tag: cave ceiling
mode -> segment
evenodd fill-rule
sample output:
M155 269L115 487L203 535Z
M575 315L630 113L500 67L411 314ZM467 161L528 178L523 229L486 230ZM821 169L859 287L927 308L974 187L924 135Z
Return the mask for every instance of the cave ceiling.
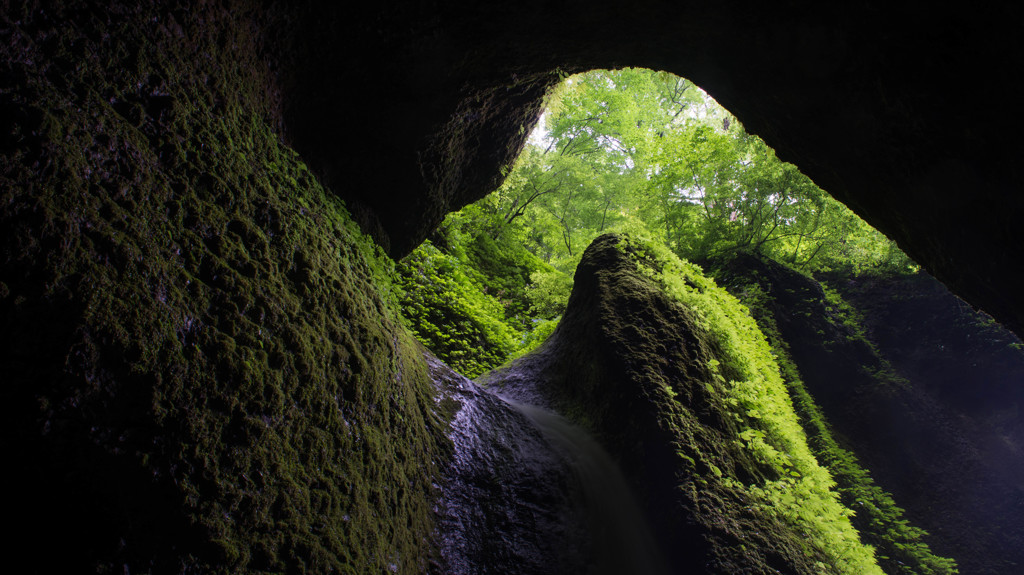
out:
M1019 333L1024 332L1024 307L1016 296L1024 248L1018 232L1024 208L1020 187L1022 118L1017 109L1024 96L1017 72L1024 67L1024 49L1017 37L1024 19L1021 6L1009 3L970 7L924 3L855 3L621 2L564 0L508 3L446 2L384 2L344 8L327 3L292 5L269 12L268 51L280 76L283 126L289 140L349 204L363 225L395 256L402 256L422 241L447 213L484 196L501 182L501 168L512 163L537 117L545 90L567 74L589 69L637 66L669 71L693 80L813 180L893 239L933 275Z

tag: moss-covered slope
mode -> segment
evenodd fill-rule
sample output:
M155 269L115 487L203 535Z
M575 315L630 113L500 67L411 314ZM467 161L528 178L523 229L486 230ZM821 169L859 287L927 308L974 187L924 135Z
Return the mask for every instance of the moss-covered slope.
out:
M1019 422L1014 406L1021 396L1014 383L1023 363L1011 334L1001 332L928 277L882 278L830 278L858 303L851 307L829 286L771 261L740 254L728 262L718 262L715 273L720 282L751 306L760 323L773 333L782 353L788 349L790 382L805 387L832 428L839 451L816 439L816 450L855 453L874 478L906 512L906 520L928 531L930 537L917 537L897 515L870 501L854 476L838 477L845 498L858 513L854 523L871 521L863 527L890 540L879 545L893 572L927 572L925 565L936 565L921 542L927 541L935 553L956 559L964 573L1009 574L1019 572L1022 545ZM804 421L817 428L816 414L803 410Z
M272 85L260 74L253 20L244 5L213 1L176 11L70 2L44 10L4 3L0 51L0 355L0 418L5 448L4 494L26 504L6 516L13 549L54 547L54 552L30 559L38 572L250 572L421 573L429 554L431 469L438 443L431 412L433 391L421 353L390 310L383 262L350 221L341 202L323 189L272 129Z
M836 404L829 400L851 377L874 381L880 386L902 386L886 364L877 357L843 304L811 279L770 260L737 253L731 259L711 264L712 271L727 289L747 305L771 345L813 451L820 462L827 466L837 482L837 489L844 504L857 512L852 520L867 542L876 547L880 564L888 574L940 574L956 572L956 564L952 559L935 555L927 543L929 535L916 524L911 524L891 494L880 487L851 450L849 441L844 436L837 436L821 408L812 396L779 326L782 321L790 335L802 326L827 352L822 361L833 366L833 371L814 374L819 377L828 373L828 381L814 380L815 390L824 396L833 415ZM841 359L832 357L833 351L848 352L872 358L874 369L854 368ZM799 291L805 298L781 304L773 294L781 294L790 299ZM831 335L843 334L833 340L825 335L827 330Z
M770 350L745 308L689 264L684 264L656 246L606 235L590 245L577 271L574 290L561 325L538 351L489 376L488 383L510 395L550 405L592 430L620 463L640 494L675 571L698 573L880 573L871 549L862 545L832 487L832 480L811 454Z

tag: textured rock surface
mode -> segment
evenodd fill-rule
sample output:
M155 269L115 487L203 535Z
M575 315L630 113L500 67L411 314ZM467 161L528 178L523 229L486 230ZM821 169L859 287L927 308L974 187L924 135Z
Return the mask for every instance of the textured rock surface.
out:
M24 504L11 507L9 549L29 550L51 542L60 549L31 556L36 572L330 572L421 573L430 559L432 483L444 442L444 423L434 415L434 389L418 344L402 329L389 299L383 260L329 193L274 132L250 17L244 6L207 5L158 15L130 4L103 7L67 1L62 8L32 11L4 6L0 66L3 137L0 159L0 427L5 447L4 491Z
M437 539L439 549L437 575L550 575L587 572L589 540L579 503L581 488L570 454L554 447L529 419L506 402L453 371L437 359L429 358L431 373L439 388L438 400L445 410L453 413L451 432L453 455L443 470L438 505Z

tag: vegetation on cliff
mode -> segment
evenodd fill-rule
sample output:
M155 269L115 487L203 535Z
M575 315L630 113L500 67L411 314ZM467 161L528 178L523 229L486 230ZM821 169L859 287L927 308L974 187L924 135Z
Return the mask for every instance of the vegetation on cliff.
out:
M612 235L600 237L584 253L565 316L551 337L536 351L485 377L486 384L514 397L534 395L593 432L618 461L644 501L675 571L718 573L881 573L871 547L864 545L848 517L853 513L841 503L828 470L819 465L810 449L770 349L745 307L691 264L681 261L657 242Z
M872 548L863 545L849 518L854 513L840 501L830 472L817 461L808 444L806 435L797 418L789 392L783 382L772 349L745 307L693 265L680 260L660 243L634 240L623 241L624 248L638 263L638 271L655 281L673 298L691 312L699 331L712 351L706 370L710 380L704 383L728 423L725 440L736 443L731 448L743 451L758 480L745 480L743 472L723 473L710 463L709 468L725 488L736 490L740 497L768 514L780 516L793 530L807 538L808 544L824 553L828 559L828 568L839 573L880 573Z
M845 351L851 347L870 354L878 363L854 367L877 389L906 387L907 383L898 376L887 362L878 360L878 351L865 335L860 316L833 291L796 272L769 260L742 256L712 262L712 272L726 288L748 307L770 345L814 454L832 473L843 504L856 512L850 519L867 542L877 549L879 562L887 574L939 574L956 572L956 563L951 559L935 554L926 542L928 534L916 524L910 523L904 509L897 505L892 495L879 486L851 449L840 444L828 420L806 385L790 350L790 344L779 328L778 315L786 315L787 327L799 323L832 353L846 355ZM833 356L833 369L839 371L853 368ZM843 378L832 375L827 385L845 386ZM828 323L833 326L827 335L817 323ZM784 292L791 300L782 301L775 295ZM811 311L812 302L821 304L823 309ZM801 287L810 287L809 293L795 294Z
M1021 473L1020 377L1024 370L1024 357L1017 338L960 300L927 274L898 275L874 274L852 276L832 273L810 278L765 258L738 257L713 263L715 277L749 305L773 343L784 344L777 354L792 358L788 377L798 379L825 415L835 441L869 467L872 480L888 492L899 507L872 502L870 483L844 481L842 456L828 455L827 441L815 440L811 443L834 468L846 501L859 511L854 524L876 523L891 535L889 549L881 542L875 543L890 562L887 572L926 572L931 562L917 543L926 541L934 553L954 558L964 573L1014 573L1021 560L1022 529L1017 479ZM914 538L915 526L927 529L929 537ZM816 417L807 410L801 410L806 422ZM898 515L913 523L904 525Z

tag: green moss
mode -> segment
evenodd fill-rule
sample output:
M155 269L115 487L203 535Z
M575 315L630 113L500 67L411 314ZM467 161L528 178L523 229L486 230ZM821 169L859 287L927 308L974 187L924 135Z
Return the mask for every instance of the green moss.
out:
M55 565L103 571L179 570L269 572L421 573L430 557L432 467L442 436L433 408L433 389L417 343L402 329L388 285L390 263L352 223L341 201L321 187L297 155L274 134L246 27L235 24L246 12L231 3L202 12L218 22L200 22L184 12L152 19L145 13L95 14L70 2L62 11L23 20L23 34L60 40L25 48L35 59L5 53L6 72L22 75L26 82L3 95L3 106L16 111L17 129L32 137L6 149L0 167L0 222L8 250L2 269L3 364L12 366L4 394L7 424L28 442L13 458L25 466L47 457L45 476L27 475L20 486L29 496L70 489L66 529L92 533ZM29 537L42 534L42 519L21 518ZM37 63L63 59L81 63L52 70ZM83 16L90 19L90 37L72 23ZM135 66L114 66L121 54L131 54Z
M759 274L755 271L741 269L724 275L728 277L730 291L738 296L748 306L771 347L809 443L819 462L828 468L836 482L836 488L844 505L855 512L851 520L865 541L876 548L880 564L887 574L948 574L957 572L955 560L934 554L924 540L928 533L904 519L904 510L897 505L890 494L877 485L852 452L840 446L820 409L805 386L797 366L791 357L789 345L781 335L773 310L779 305L761 286ZM812 297L804 302L805 311L793 306L785 307L786 313L800 314L811 322L813 306L821 306L822 315L814 321L824 321L830 325L829 333L841 334L839 338L877 354L874 346L866 337L859 314L834 291L822 285L819 298ZM893 385L897 377L887 363L880 359L881 365L873 369L873 377L879 386ZM794 295L795 289L785 289L786 295ZM753 277L743 278L744 271ZM806 277L807 282L817 283Z
M561 313L537 309L535 305L536 283L531 283L539 270L551 268L525 249L501 217L475 205L450 215L431 241L425 241L395 267L403 315L417 338L437 356L459 372L471 377L476 377L535 347L549 334L557 322L547 321ZM493 239L494 227L504 230L499 240ZM567 278L566 295L572 280Z
M401 307L412 331L421 342L453 368L469 377L475 377L505 361L519 346L522 334L508 323L505 308L495 293L491 292L486 283L475 277L465 261L440 251L427 241L398 264L399 285L402 291Z
M657 243L607 235L595 241L582 259L566 315L548 343L537 354L523 358L519 371L538 372L552 384L552 402L570 418L590 428L621 463L649 503L661 532L679 534L667 547L686 550L674 558L677 569L697 569L715 573L881 573L872 547L864 544L850 521L851 510L843 505L833 479L812 452L768 343L746 308L693 265L683 262Z

